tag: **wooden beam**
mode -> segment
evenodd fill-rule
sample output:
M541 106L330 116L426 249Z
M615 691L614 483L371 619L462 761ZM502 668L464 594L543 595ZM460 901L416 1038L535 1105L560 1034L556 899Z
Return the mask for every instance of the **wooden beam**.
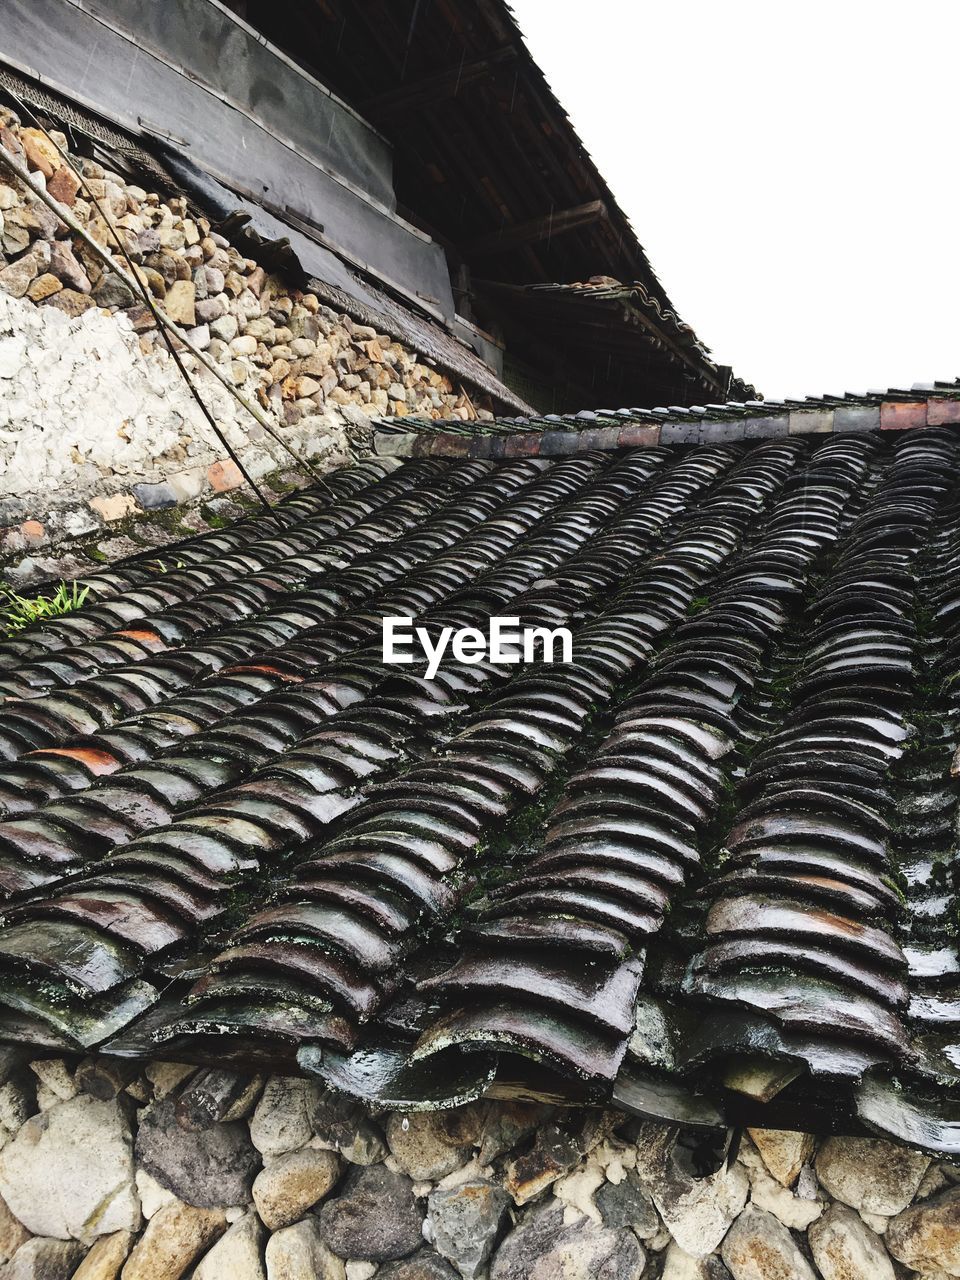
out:
M554 212L511 226L506 226L499 231L479 238L462 246L462 251L466 257L484 256L508 251L521 246L543 242L557 235L603 220L608 216L605 203L598 200Z
M408 112L455 97L463 87L487 78L498 67L516 61L517 53L515 46L507 46L482 57L462 61L457 65L439 73L404 84L361 102L358 108L361 115L380 119L389 114Z

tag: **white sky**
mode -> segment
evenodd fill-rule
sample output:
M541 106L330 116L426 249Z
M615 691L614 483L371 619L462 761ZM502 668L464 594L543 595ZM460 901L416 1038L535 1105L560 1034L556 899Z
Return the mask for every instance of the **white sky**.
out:
M960 135L960 4L955 0L803 0L532 0L510 0L529 47L625 212L678 311L715 354L769 398L894 386L960 376Z

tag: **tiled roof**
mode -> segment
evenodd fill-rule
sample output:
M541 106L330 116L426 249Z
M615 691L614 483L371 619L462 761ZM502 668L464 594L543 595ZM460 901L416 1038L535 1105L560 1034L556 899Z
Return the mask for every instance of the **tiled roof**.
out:
M372 459L282 503L283 527L262 516L90 575L91 599L80 612L0 644L0 1037L52 1049L274 1064L318 1074L337 1088L392 1105L445 1105L480 1093L561 1097L695 1123L869 1129L957 1152L960 1032L951 761L958 739L959 434L946 427L709 444L595 448L562 457ZM520 666L444 661L436 677L382 662L381 617L413 614L427 627L481 625L496 614L573 630L574 662Z

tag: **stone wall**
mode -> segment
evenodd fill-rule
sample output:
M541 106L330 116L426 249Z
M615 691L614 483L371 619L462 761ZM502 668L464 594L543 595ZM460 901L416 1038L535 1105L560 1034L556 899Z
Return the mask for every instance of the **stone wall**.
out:
M0 173L0 562L32 554L49 543L87 535L139 511L165 507L236 488L242 479L202 417L157 331L151 311L41 202ZM0 140L120 263L106 220L121 238L144 283L169 314L248 397L257 401L295 452L325 470L367 449L371 420L412 415L446 417L490 416L488 402L455 386L447 375L392 338L322 305L316 294L299 292L243 255L179 197L164 199L87 159L77 160L102 210L102 217L46 138L0 107ZM292 463L288 455L188 352L183 357L224 433L256 480ZM65 150L67 138L52 134Z
M931 1280L960 1275L960 1169L883 1141L752 1130L742 1136L735 1159L690 1135L614 1113L515 1103L478 1102L443 1113L373 1114L303 1078L235 1076L168 1062L135 1067L102 1060L6 1061L0 1103L0 1279L7 1280L295 1280L690 1280L897 1280L919 1274Z

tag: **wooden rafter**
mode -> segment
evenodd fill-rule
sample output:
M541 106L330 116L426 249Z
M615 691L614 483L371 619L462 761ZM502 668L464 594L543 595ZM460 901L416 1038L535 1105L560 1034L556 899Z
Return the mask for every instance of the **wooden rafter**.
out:
M607 217L607 208L603 201L596 200L543 215L502 229L474 240L462 247L466 257L484 256L512 250L523 245L541 243L555 236L602 220Z

